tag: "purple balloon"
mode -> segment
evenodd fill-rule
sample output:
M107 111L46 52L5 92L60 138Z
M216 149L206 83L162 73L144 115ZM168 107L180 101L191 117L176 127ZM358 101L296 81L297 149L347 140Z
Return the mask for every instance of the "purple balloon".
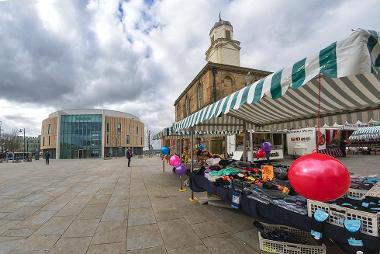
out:
M262 145L262 149L266 152L270 152L272 149L272 144L268 142L264 142Z
M187 169L185 165L183 164L182 164L178 166L175 171L178 176L182 176L186 174Z

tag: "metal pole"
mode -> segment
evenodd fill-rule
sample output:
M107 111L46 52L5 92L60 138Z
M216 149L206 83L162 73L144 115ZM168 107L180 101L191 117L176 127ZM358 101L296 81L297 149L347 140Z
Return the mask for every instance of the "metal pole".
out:
M25 139L25 128L23 128L23 132L24 136L23 135L24 141L24 143L23 156L24 161L25 159L26 146Z
M148 150L151 151L151 133L149 129L148 132Z
M3 147L2 132L2 121L0 121L0 139L1 153L3 153Z
M193 164L193 160L194 156L193 155L194 139L194 132L192 127L191 130L191 143L190 147L191 155L191 163L190 165L191 169L190 167L191 174L193 173L193 169L194 165ZM191 194L190 201L195 201L194 195L193 188L191 188ZM190 178L190 186L191 184L191 176Z
M163 166L163 173L165 173L165 156L164 154L162 158L163 164L162 168Z
M243 161L247 161L247 156L246 141L246 123L244 120L243 125Z
M252 131L249 132L250 150L251 158L252 162L254 161L253 154L253 135Z

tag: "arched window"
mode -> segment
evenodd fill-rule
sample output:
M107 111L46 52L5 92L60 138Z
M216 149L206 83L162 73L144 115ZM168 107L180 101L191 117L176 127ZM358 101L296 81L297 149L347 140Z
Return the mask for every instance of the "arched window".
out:
M203 105L203 87L202 83L199 83L197 86L197 92L196 90L197 96L197 107L198 109L202 107Z
M180 120L181 118L181 109L180 105L177 105L176 112L176 121Z
M186 114L187 116L191 114L191 98L187 97L186 102Z
M233 80L230 76L226 76L223 80L222 83L220 95L221 97L219 98L222 98L231 94L234 92L234 85Z
M186 109L187 102L187 98L186 97L185 102L182 107L182 118L185 118L187 116Z

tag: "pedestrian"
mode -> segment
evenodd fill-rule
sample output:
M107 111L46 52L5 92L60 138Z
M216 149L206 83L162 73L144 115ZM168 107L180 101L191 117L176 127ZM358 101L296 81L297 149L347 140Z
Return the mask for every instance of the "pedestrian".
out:
M48 151L45 153L46 165L50 165L49 164L50 160L49 162L50 157L50 153Z
M128 147L126 155L128 160L128 167L130 167L131 157L132 159L133 154L131 149L129 148Z
M346 157L346 143L344 139L343 140L343 136L340 140L340 144L339 144L341 152L343 157Z

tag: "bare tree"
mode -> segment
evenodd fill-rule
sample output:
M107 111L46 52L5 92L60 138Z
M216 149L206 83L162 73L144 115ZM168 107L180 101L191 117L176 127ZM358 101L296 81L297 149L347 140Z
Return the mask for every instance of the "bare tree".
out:
M9 132L11 133L5 133L2 135L2 139L3 139L2 143L4 146L4 150L12 152L21 151L22 143L22 139L18 136L19 132L19 130L17 129L13 129Z

